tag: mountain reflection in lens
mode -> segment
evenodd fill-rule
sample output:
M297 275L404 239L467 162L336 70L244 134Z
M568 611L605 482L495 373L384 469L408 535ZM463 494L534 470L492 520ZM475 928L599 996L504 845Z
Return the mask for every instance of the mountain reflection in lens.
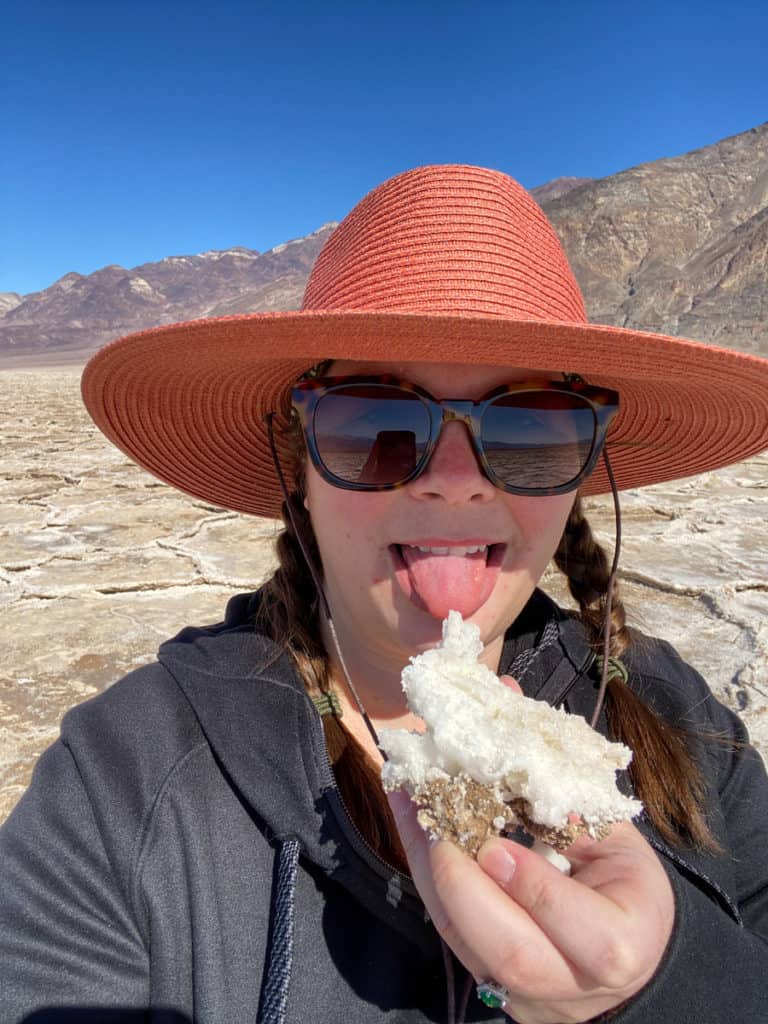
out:
M518 487L544 488L562 486L576 477L589 458L595 434L595 417L591 407L572 394L547 391L530 391L498 397L483 413L481 430L485 455L489 466L502 483Z
M420 395L395 385L348 384L331 390L319 400L314 413L314 430L318 453L327 471L340 481L372 487L396 485L409 478L423 459L430 437L430 411ZM499 395L484 408L480 424L481 446L489 468L500 486L536 489L558 488L576 478L589 459L595 439L596 419L592 407L585 399L571 392L533 389Z

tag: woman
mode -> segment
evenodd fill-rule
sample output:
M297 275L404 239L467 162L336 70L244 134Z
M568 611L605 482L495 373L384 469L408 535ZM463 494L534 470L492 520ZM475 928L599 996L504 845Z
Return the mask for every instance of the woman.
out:
M629 633L605 554L593 539L578 496L609 489L605 444L620 488L701 472L768 448L768 364L763 360L659 336L588 325L578 288L547 219L520 186L499 172L450 166L418 169L392 179L364 198L332 235L314 267L301 313L226 318L155 329L117 342L95 356L83 377L85 403L104 433L145 468L190 494L245 513L284 517L278 571L257 594L232 599L222 625L185 631L161 648L158 660L65 717L61 740L43 756L29 790L2 831L1 1020L314 1021L633 1021L763 1020L768 959L768 869L764 854L768 789L762 765L738 721L666 644ZM563 706L635 748L630 787L645 801L646 814L597 843L581 839L569 849L570 878L512 839L491 839L473 861L449 843L428 844L405 795L381 793L376 729L417 726L399 686L407 658L435 644L451 607L480 626L486 664L529 695ZM536 587L551 558L566 575L580 612L564 613ZM602 708L601 674L610 680Z

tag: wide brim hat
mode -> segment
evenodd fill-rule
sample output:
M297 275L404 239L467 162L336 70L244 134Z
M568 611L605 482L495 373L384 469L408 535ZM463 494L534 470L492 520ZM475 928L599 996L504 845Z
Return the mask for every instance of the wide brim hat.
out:
M447 165L418 168L389 180L367 195L332 233L315 263L300 311L202 319L144 330L116 340L92 356L82 376L82 394L88 411L104 434L133 460L167 484L220 507L268 517L279 517L282 498L267 438L266 417L273 411L278 452L291 484L290 393L292 383L321 361L434 362L548 370L556 380L564 373L577 373L590 383L614 388L620 392L620 410L606 439L619 488L631 488L689 476L739 461L768 447L768 360L723 348L647 332L588 323L582 297L553 228L529 194L506 174L478 167ZM598 494L610 489L602 462L581 488L583 494ZM462 397L461 375L457 374L455 397Z

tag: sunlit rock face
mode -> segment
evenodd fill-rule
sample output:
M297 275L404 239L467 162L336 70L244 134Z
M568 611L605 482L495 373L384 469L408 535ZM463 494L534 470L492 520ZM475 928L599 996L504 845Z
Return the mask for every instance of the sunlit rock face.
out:
M562 242L584 294L590 321L673 334L768 356L766 320L768 313L768 124L674 158L656 160L595 181L567 182L548 194L546 190L538 197Z
M159 643L185 625L220 621L228 596L254 587L271 571L276 524L216 509L172 491L130 463L101 436L80 405L77 371L71 370L0 372L0 436L3 442L0 478L0 714L0 817L7 815L27 784L37 755L56 737L61 716L69 706L90 697L133 668L152 659ZM631 621L648 632L667 638L704 674L721 700L743 714L761 751L768 750L768 455L701 477L623 494L624 528L622 591ZM605 499L589 499L588 512L601 537L610 543L613 533L611 505ZM544 583L557 598L564 596L560 578L553 572Z

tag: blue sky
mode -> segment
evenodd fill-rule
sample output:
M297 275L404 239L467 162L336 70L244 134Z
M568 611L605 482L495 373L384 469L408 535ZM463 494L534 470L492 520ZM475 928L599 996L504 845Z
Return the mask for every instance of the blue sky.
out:
M755 126L768 118L768 3L588 2L469 2L307 3L165 2L31 2L4 6L0 47L1 148L0 163L0 291L28 292L46 287L69 270L87 273L112 262L130 266L172 255L242 245L262 250L342 217L369 188L402 169L429 162L470 162L503 169L531 187L561 175L601 177L645 161L682 153Z

